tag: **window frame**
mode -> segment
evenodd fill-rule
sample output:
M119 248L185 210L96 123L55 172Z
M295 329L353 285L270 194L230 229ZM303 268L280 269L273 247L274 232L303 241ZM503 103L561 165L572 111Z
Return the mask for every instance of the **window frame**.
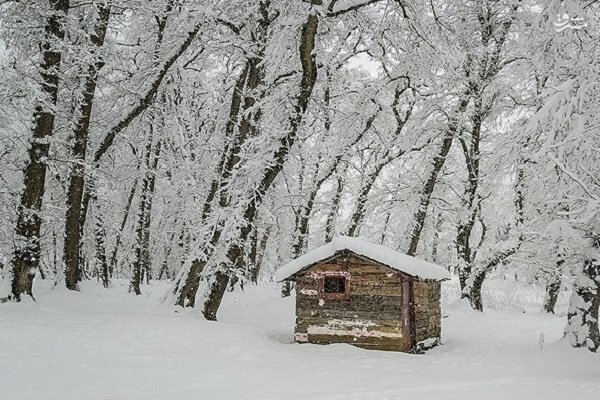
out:
M333 271L331 272L327 272L320 274L319 281L319 296L321 299L332 300L348 300L350 292L350 274L344 271ZM332 278L332 277L344 279L344 292L332 293L325 293L325 279L328 278Z

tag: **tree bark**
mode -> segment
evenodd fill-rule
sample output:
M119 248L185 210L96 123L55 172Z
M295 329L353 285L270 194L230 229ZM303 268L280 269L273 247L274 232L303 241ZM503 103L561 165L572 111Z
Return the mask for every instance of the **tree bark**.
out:
M228 169L232 167L235 162L233 152L236 147L235 142L239 142L237 148L244 142L243 138L236 138L236 133L235 129L239 122L239 117L243 94L248 78L248 74L250 67L249 59L237 80L233 90L229 114L228 121L225 127L225 137L226 145L216 169L217 176L212 181L202 209L202 216L201 220L204 222L208 219L213 208L213 203L224 180L230 176Z
M388 211L384 220L383 228L381 234L380 243L381 245L385 245L385 243L387 236L389 225L389 224L391 217L391 212Z
M218 200L218 207L223 208L230 204L230 196L228 188L233 171L240 161L240 152L243 145L248 139L257 135L261 111L256 105L264 96L264 51L266 44L267 35L271 20L269 15L270 1L260 1L259 6L259 18L257 31L253 38L258 50L246 61L243 71L238 78L233 91L228 121L225 128L226 148L221 157L217 169L217 176L211 183L210 188L204 203L201 220L204 224L210 217L214 207L214 202ZM183 269L172 293L176 296L175 304L184 307L194 307L202 272L221 236L223 221L218 221L216 225L202 247L200 256L194 259L187 270ZM222 279L217 279L213 282L218 285Z
M469 301L472 308L476 311L482 312L483 310L482 290L482 286L487 274L487 270L485 269L476 272L472 278L473 281L471 285L469 285L469 291L467 297Z
M470 101L470 96L468 91L460 98L458 108L450 122L444 134L441 145L437 153L432 162L431 168L426 182L419 195L420 199L418 207L413 217L413 227L410 236L410 242L406 253L412 256L416 255L418 246L420 240L432 194L438 181L441 172L459 127L460 118L465 112Z
M543 308L545 312L555 314L555 308L560 292L562 276L564 265L565 260L560 253L556 262L555 267L551 274L548 282L546 288L546 293Z
M323 184L334 174L347 151L360 142L367 132L371 130L374 122L378 115L378 112L375 112L366 120L364 128L353 140L347 147L346 152L342 152L338 154L325 172L315 183L309 195L306 203L300 212L300 217L297 224L297 232L295 245L293 247L293 256L296 257L300 256L305 246L305 241L308 231L308 224L311 213L314 206L314 202L319 191ZM377 111L381 111L380 107Z
M520 247L521 243L519 240L516 245L495 254L478 268L474 268L466 282L465 287L462 291L461 297L467 299L474 310L482 312L483 311L482 288L483 283L488 273L517 252Z
M251 62L247 61L244 69L238 78L232 94L229 117L225 130L225 136L227 143L225 150L222 154L217 169L217 177L213 179L203 206L201 220L204 224L208 220L214 207L215 198L219 197L219 206L224 206L228 204L228 200L225 189L234 167L239 158L235 151L239 152L247 137L242 137L241 129L236 133L235 129L238 125L243 93L248 77ZM177 297L175 304L184 307L194 307L201 276L207 262L221 236L221 228L220 223L211 233L201 252L201 256L194 259L191 264L188 271L181 271L186 275L180 277L173 292Z
M123 232L128 220L129 214L134 196L136 191L138 182L138 178L136 178L133 183L127 198L127 201L123 213L123 217L117 233L114 247L111 253L109 266L110 270L110 276L112 277L113 272L117 266L117 254L121 244Z
M485 117L483 107L482 93L477 93L474 97L474 102L470 146L468 146L463 138L460 138L468 174L468 179L466 187L464 191L462 202L463 209L466 214L459 221L457 229L456 246L458 261L459 282L462 290L466 289L466 280L470 278L474 259L470 241L473 228L477 219L477 215L479 211L479 203L476 202L479 183L480 167L479 169L480 155L481 126Z
M371 128L378 114L377 111L368 118L363 129L346 148L346 150L341 152L337 155L324 173L314 183L309 193L305 204L301 207L296 220L296 235L294 243L292 247L292 257L299 257L303 252L306 247L308 234L310 216L314 207L314 203L317 195L322 186L334 173L337 169L344 155L354 146L358 143ZM291 282L286 281L283 285L281 294L283 298L289 296L293 287ZM328 89L325 93L325 102L328 112L330 104L330 94ZM327 112L325 120L325 128L328 133L330 131L331 123ZM317 168L316 175L320 172Z
M441 265L441 263L438 258L439 258L440 237L440 233L444 222L441 213L438 213L436 219L434 226L434 230L432 243L432 247L431 260L433 263Z
M210 320L215 320L219 308L229 280L229 275L233 269L243 267L243 246L249 235L256 213L257 208L262 202L264 196L281 170L291 148L297 139L297 135L307 109L317 77L318 68L314 52L319 23L319 16L312 10L302 28L300 40L299 51L302 68L302 78L300 84L300 92L296 99L294 106L294 111L289 121L289 129L285 136L280 139L279 146L274 155L274 161L265 169L260 183L254 192L254 196L244 212L242 226L238 235L237 240L233 240L227 247L226 260L218 265L215 273L215 277L210 284L207 299L203 305L203 315ZM311 5L318 6L322 5L322 0L311 0Z
M23 243L18 243L12 258L12 267L11 298L18 302L23 294L33 297L32 289L35 272L39 269L41 256L39 237L42 220L40 216L45 190L46 172L46 160L49 150L49 140L53 134L55 118L54 109L57 103L61 57L59 45L64 40L64 19L69 9L70 5L68 0L50 0L51 11L45 26L45 36L41 46L42 60L40 67L42 80L40 89L42 97L34 108L31 146L28 153L28 161L24 169L24 188L19 202L17 220L15 232L16 236Z
M96 268L101 279L103 286L107 289L110 285L110 277L109 268L106 256L106 233L101 215L99 207L96 207L95 223L94 234L96 254Z
M520 2L516 2L511 7L509 15L501 22L492 20L486 13L484 7L477 11L477 18L480 24L482 53L475 67L469 63L465 66L466 74L466 89L460 97L458 107L454 117L450 120L440 148L432 163L432 167L427 180L420 194L421 199L417 210L413 218L413 227L410 238L407 254L415 256L424 225L431 197L437 183L439 174L443 167L454 138L458 132L460 118L464 115L473 96L475 96L476 106L482 101L483 92L492 79L496 76L502 67L501 54L504 44L515 17ZM491 52L487 51L491 40L495 41L495 46ZM476 113L474 119L475 125L482 116Z
M200 30L202 23L198 23L185 35L185 39L181 45L160 65L158 72L136 105L131 108L105 135L99 147L94 154L93 161L94 168L98 168L101 160L112 146L116 137L130 125L141 113L149 108L154 102L157 94L165 77L173 66L190 46ZM94 186L93 180L89 179L81 204L80 230L82 231L85 224L90 201L93 196Z
M97 84L98 74L104 63L99 53L103 46L110 16L110 6L103 3L96 4L98 16L94 31L90 36L91 51L96 59L87 66L86 76L83 83L82 102L78 105L77 118L73 134L74 143L71 151L74 164L71 168L67 196L67 208L65 220L65 237L63 255L63 261L65 265L65 284L68 289L77 290L81 277L81 262L80 258L82 230L80 226L81 214L81 205L85 184L85 159L88 141L90 122L95 92Z
M395 159L402 157L407 152L402 150L395 154L392 153L393 146L388 146L384 150L379 159L375 164L372 171L367 175L361 186L357 200L355 209L350 219L350 223L347 232L347 236L358 236L362 224L366 215L366 204L375 183L384 167L390 163ZM409 109L402 116L399 109L401 96L411 87L407 84L396 88L394 95L394 100L392 106L392 110L394 114L396 123L396 128L393 136L397 139L402 135L403 129L408 119L412 113L414 103L410 103Z
M370 193L375 183L381 172L387 163L382 162L377 164L372 172L368 174L366 179L363 183L361 187L357 201L356 207L351 217L350 223L346 235L351 237L358 236L360 228L365 217L366 209L366 204Z
M594 258L587 258L584 262L583 268L576 281L570 301L570 307L568 313L568 321L565 330L565 336L573 347L584 347L593 352L597 352L600 348L599 314L600 300L600 258L597 253ZM598 245L594 249L598 252Z
M259 277L263 262L267 244L270 237L271 227L269 226L262 235L260 240L256 244L256 249L254 252L254 259L253 257L254 264L251 273L250 278L253 283L256 284L258 283L258 277Z
M336 230L337 216L339 212L344 186L344 180L342 175L345 171L343 167L343 171L339 171L336 175L337 186L326 221L325 232L325 239L326 243L330 242L332 239Z
M140 287L145 275L148 282L151 271L150 234L152 205L153 201L156 181L156 176L162 144L162 139L159 139L153 151L152 147L154 127L152 122L150 126L150 133L146 150L146 173L142 183L141 199L139 208L138 223L136 234L135 258L132 267L133 273L130 285L130 292L134 292L137 295L141 295Z

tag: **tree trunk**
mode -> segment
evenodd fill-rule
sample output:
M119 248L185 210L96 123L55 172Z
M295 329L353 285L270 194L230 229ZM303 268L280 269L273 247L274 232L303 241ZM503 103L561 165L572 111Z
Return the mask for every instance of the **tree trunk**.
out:
M325 239L326 243L330 242L334 235L336 228L337 220L337 216L339 212L344 186L344 179L342 176L345 172L345 168L343 168L343 171L338 171L336 177L337 185L335 194L333 198L329 212L327 217L325 229Z
M236 139L236 133L235 129L238 123L243 94L247 80L250 67L249 59L237 80L233 90L228 119L225 129L225 148L216 169L217 177L212 180L208 193L203 206L201 219L203 222L207 220L213 208L213 203L224 180L230 176L227 168L232 166L235 162L233 154L236 140L241 146L240 139Z
M210 294L207 298L203 305L203 314L206 319L210 321L217 321L217 314L223 295L227 288L229 281L229 275L225 271L217 270L211 278L211 282L209 286L210 290Z
M12 267L11 298L18 302L23 294L33 297L32 289L34 276L40 265L41 254L39 241L41 222L40 213L42 206L45 190L46 168L45 160L49 151L49 140L53 133L55 120L54 109L57 103L61 57L59 46L64 38L64 20L69 8L69 0L50 0L50 14L46 22L44 39L41 46L42 60L40 67L42 80L41 89L42 96L35 108L33 114L33 124L31 146L28 153L29 158L24 170L24 189L21 195L18 211L15 235L20 241L17 245L12 258Z
M474 310L482 312L483 310L482 293L482 286L488 273L517 252L520 247L520 241L514 246L502 251L496 253L478 268L475 268L467 280L464 288L461 292L461 298L465 298L469 301L471 306Z
M52 232L52 236L53 256L53 272L54 276L57 276L59 272L59 264L58 259L59 259L57 247L57 237L56 232L54 229Z
M440 240L439 236L443 225L443 221L442 214L438 213L434 227L434 231L433 235L432 246L431 261L436 264L441 265L439 259L439 254Z
M146 173L142 183L142 187L138 218L138 225L136 231L135 257L132 267L133 272L130 284L130 292L134 292L137 295L141 295L140 286L144 279L144 276L149 277L151 272L150 238L151 214L155 188L156 176L162 143L160 138L156 144L154 150L152 148L154 128L152 120L150 127L150 132L146 149L146 156L145 160L146 168Z
M458 133L460 118L466 113L471 98L475 95L475 105L476 111L473 118L474 129L481 130L481 121L484 116L481 105L483 93L489 83L498 73L502 67L501 54L508 32L511 27L520 3L516 2L511 7L509 15L502 21L495 21L498 25L492 25L493 20L486 16L484 6L479 10L477 16L481 25L479 29L481 33L480 38L482 51L480 56L467 55L471 58L478 57L477 65L465 65L466 79L466 89L460 96L458 106L453 118L449 122L448 127L444 135L441 147L433 160L432 167L427 180L420 194L420 204L413 218L413 227L410 237L410 242L407 253L414 256L417 251L418 245L424 225L430 200L454 138ZM479 162L479 157L470 155L471 163ZM489 51L490 41L495 41L495 46L493 50ZM479 136L477 137L475 143L479 144ZM470 182L472 178L470 173Z
M584 262L583 268L576 281L570 301L570 307L568 313L568 321L565 330L565 336L573 347L584 347L595 353L600 347L599 315L600 299L600 258L597 253L594 258L587 258ZM594 248L597 252L598 247Z
M164 255L164 259L162 263L158 274L156 278L158 280L166 279L170 279L170 275L168 266L169 264L169 258L172 252L175 243L176 231L173 231L168 239L164 241L164 247L163 245ZM179 236L177 243L180 248L182 244L183 229ZM176 217L174 225L176 225L177 219Z
M257 284L265 254L266 248L270 235L271 227L268 227L261 237L256 246L254 257L254 263L252 271L250 276L253 283Z
M239 155L241 148L247 139L256 136L261 113L260 107L254 110L254 106L265 96L263 85L265 73L264 60L264 52L266 44L268 30L271 20L269 16L270 0L266 0L259 3L259 12L261 16L258 21L258 27L256 33L252 38L257 48L252 57L248 58L233 90L228 120L225 129L226 146L216 170L218 175L212 182L203 208L202 221L206 220L211 212L214 200L221 189L227 184L235 166L239 161Z
M292 282L288 281L284 281L282 285L281 293L281 297L283 298L291 296L293 286Z
M383 168L395 159L402 157L407 151L401 151L396 154L392 154L392 150L393 144L385 148L379 159L375 164L372 171L367 175L361 186L357 200L356 207L350 219L350 223L346 235L353 237L359 235L360 229L366 215L366 207L367 201L376 181L380 175ZM392 107L396 123L396 128L394 134L394 138L399 138L408 119L412 113L414 104L410 103L408 110L402 115L400 110L400 101L402 94L409 88L408 84L404 86L398 86L395 91Z
M198 23L185 35L185 39L172 55L165 60L159 67L159 70L147 89L136 105L125 114L123 118L108 130L99 147L94 154L93 159L94 168L99 168L100 161L112 146L117 135L129 127L129 126L141 113L145 111L154 103L157 93L161 86L163 80L173 66L186 51L190 46L200 30L202 23ZM80 230L83 231L87 216L90 201L93 197L94 183L92 179L88 179L87 187L84 193L81 208L81 217L79 222Z
M565 260L560 253L554 269L552 272L546 287L546 293L543 308L545 312L555 314L555 308L560 292L563 269L564 264Z
M438 181L439 176L445 163L446 159L458 130L460 119L465 112L470 101L470 95L464 93L460 100L458 108L450 122L443 136L442 144L432 162L431 168L427 180L420 193L420 201L417 210L412 218L413 222L413 227L410 236L410 242L406 253L412 256L416 255L418 246L420 240L432 194Z
M483 312L482 290L482 286L487 274L487 270L481 270L476 273L472 278L473 281L469 289L469 293L467 297L469 301L472 308L476 311Z
M230 205L230 195L228 188L233 171L240 161L240 154L242 146L248 139L256 136L261 113L260 108L254 107L265 95L263 87L265 73L263 56L269 26L271 21L269 14L270 1L260 1L259 6L260 15L257 32L253 39L258 49L246 62L245 66L234 87L228 121L225 128L226 148L222 155L217 168L218 175L212 182L207 197L204 202L202 214L202 222L206 222L213 210L213 203L218 197L218 205L220 209ZM176 297L175 304L184 307L195 307L195 299L200 281L202 272L221 236L223 221L218 221L201 250L201 255L192 261L188 269L183 268L172 292ZM221 279L213 280L215 287L219 287Z
M294 243L292 247L292 256L295 258L300 256L304 251L307 245L308 234L310 217L313 209L316 196L320 188L322 182L318 182L318 186L312 188L312 189L308 196L307 202L301 208L296 222Z
M175 305L183 307L194 307L197 293L202 273L206 265L206 261L199 258L196 258L191 262L188 270L181 270L186 275L181 275L176 283L173 293L173 295L177 295Z
M300 92L296 99L293 113L289 121L290 128L284 137L280 139L279 146L274 155L274 162L269 164L265 169L260 183L254 192L254 196L243 215L243 224L238 235L237 240L233 240L228 246L226 261L219 264L215 273L215 277L209 287L208 295L203 308L203 315L210 320L214 320L226 289L229 278L229 273L235 268L240 269L243 265L243 246L251 230L251 225L254 221L257 207L261 204L264 196L281 170L291 148L297 139L297 135L307 109L317 77L318 68L314 51L319 22L318 14L313 14L312 10L303 26L300 39L299 51L302 68L302 78L300 84ZM311 5L321 6L321 0L311 0Z
M297 224L297 229L298 234L296 243L293 249L293 255L296 257L300 256L305 244L305 239L308 232L308 223L314 204L318 192L324 183L334 174L347 151L358 143L372 127L375 120L379 112L374 112L367 120L363 129L346 148L346 152L339 153L334 159L329 168L315 183L310 193L306 204L300 212L300 218Z
M77 117L73 133L74 139L72 150L72 156L74 163L71 169L67 197L67 208L65 220L65 236L63 256L63 261L65 265L65 284L68 289L77 290L81 277L81 263L80 256L82 231L80 225L82 206L82 201L85 185L85 159L88 141L90 121L99 70L103 67L104 63L99 53L103 46L110 16L110 5L99 3L97 8L98 17L94 31L90 36L89 41L92 46L91 51L96 59L88 65L83 87L82 100L78 106Z
M346 234L351 237L358 236L362 224L366 213L366 204L370 193L383 168L390 160L385 160L388 162L380 162L370 174L368 174L366 179L363 183L361 187L357 201L356 207L351 217L349 226Z
M150 245L151 227L151 223L153 203L156 186L156 180L161 151L162 149L162 140L159 140L154 149L153 162L150 168L150 172L147 176L148 183L147 185L148 189L145 198L145 206L140 208L140 215L143 222L142 236L140 241L143 255L140 265L142 273L142 283L145 280L147 284L152 276L152 258ZM161 123L161 130L163 125Z
M159 273L156 279L160 281L161 280L165 277L169 280L168 267L168 263L169 251L167 251L159 272Z
M380 243L381 245L385 245L385 243L387 236L389 225L389 224L391 217L391 212L388 211L384 220L384 223L383 228L381 234Z
M125 226L126 226L135 192L137 188L138 178L136 178L133 183L127 198L127 201L123 213L123 217L120 225L119 230L116 235L115 245L111 253L109 266L110 270L110 276L112 277L113 272L117 266L117 254L120 247Z
M485 117L483 109L482 98L482 93L477 93L474 97L474 102L470 146L470 148L464 139L460 138L468 174L468 180L463 195L462 204L465 215L460 218L457 229L456 246L458 265L459 279L461 290L465 290L466 286L466 282L470 277L473 267L474 257L474 253L470 243L472 231L475 225L479 209L479 205L476 201L479 184L479 171L481 128Z
M96 207L95 224L94 234L96 254L96 261L97 269L104 287L107 288L110 286L110 277L109 268L106 256L106 230L105 232L103 221L101 217L99 207Z
M233 152L239 151L246 138L241 137L241 129L236 136L235 128L238 124L243 92L247 80L250 64L248 60L244 69L238 78L232 94L232 98L230 106L229 118L225 128L226 147L221 157L216 170L218 176L212 180L209 190L202 209L201 222L206 223L212 213L215 199L221 189L222 193L219 197L219 204L224 206L229 202L225 190L233 168L238 160L238 155ZM221 236L221 222L215 227L201 250L201 255L193 260L187 270L183 268L173 290L176 299L175 304L184 307L194 307L198 288L200 283L201 274L204 270L205 266Z

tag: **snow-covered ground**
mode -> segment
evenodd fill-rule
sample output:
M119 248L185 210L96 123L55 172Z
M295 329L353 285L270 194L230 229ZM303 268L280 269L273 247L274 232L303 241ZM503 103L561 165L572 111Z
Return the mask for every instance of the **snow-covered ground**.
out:
M81 294L51 289L38 282L38 303L0 304L0 399L204 399L208 400L229 399L378 399L462 400L527 399L600 399L600 357L585 350L574 350L560 340L565 322L565 295L561 299L561 316L548 316L538 312L542 294L525 285L506 281L496 281L486 287L485 296L489 310L482 314L473 312L454 301L456 296L455 282L447 283L444 292L443 346L421 355L363 350L349 345L325 345L293 344L294 298L280 299L276 285L250 287L244 292L228 293L218 322L207 322L195 311L176 312L157 301L168 287L161 283L145 287L146 295L137 298L126 293L126 282L117 282L114 289L106 290L91 282L84 283ZM542 351L539 344L541 332L546 339Z

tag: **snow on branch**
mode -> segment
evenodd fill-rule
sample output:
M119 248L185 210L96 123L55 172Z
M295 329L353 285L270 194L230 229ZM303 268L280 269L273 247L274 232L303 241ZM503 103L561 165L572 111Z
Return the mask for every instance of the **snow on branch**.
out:
M557 20L553 22L556 32L559 33L567 29L576 30L580 30L586 28L588 25L582 17L572 17L566 13L557 16Z
M338 0L332 0L329 5L328 10L326 15L329 17L334 17L339 16L345 14L349 12L358 10L363 7L368 6L379 2L382 0L370 0L358 2L352 5L348 5L344 8L340 8L336 10L335 7L338 3ZM349 2L352 3L354 2Z

